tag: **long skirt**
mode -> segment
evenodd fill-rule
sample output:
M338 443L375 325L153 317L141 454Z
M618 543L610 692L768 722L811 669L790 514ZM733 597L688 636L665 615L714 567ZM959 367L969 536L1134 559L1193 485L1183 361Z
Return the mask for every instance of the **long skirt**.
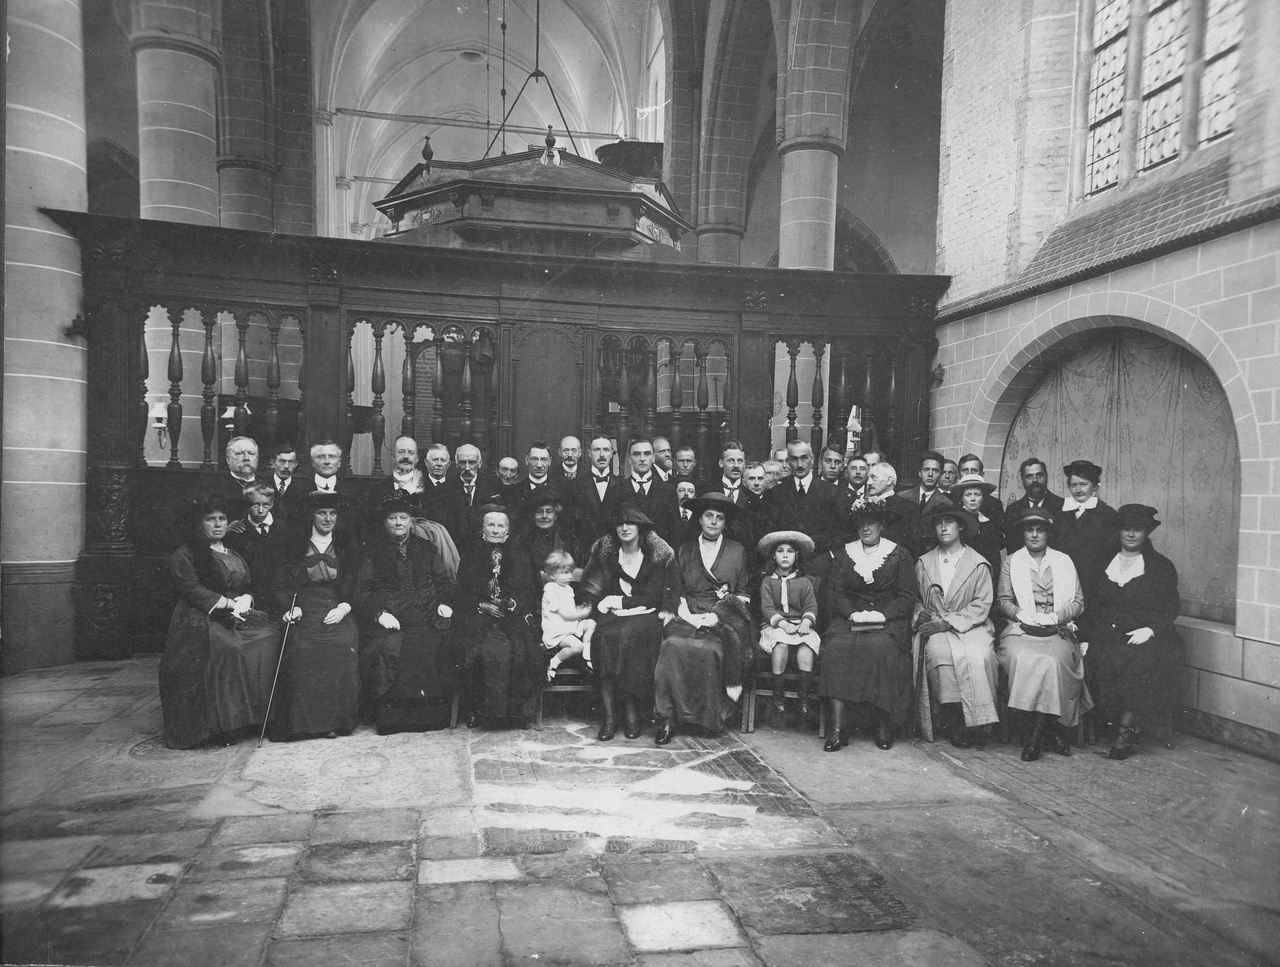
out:
M1171 701L1174 683L1173 674L1179 663L1176 649L1168 638L1154 638L1140 645L1127 644L1127 632L1119 635L1095 634L1087 658L1096 676L1099 693L1097 699L1114 719L1125 711L1133 713L1141 727L1162 726Z
M725 691L723 673L723 644L714 629L696 629L677 618L667 627L667 636L662 641L654 673L655 713L659 719L695 724L714 732L722 730L729 713L735 706Z
M634 698L638 707L647 711L653 700L655 670L662 641L663 627L660 615L655 613L618 618L611 615L602 615L592 645L591 661L602 687L612 687Z
M181 601L175 611L160 668L160 692L167 745L173 748L191 748L208 740L211 735L260 726L264 720L281 641L281 628L267 619L252 616L231 630Z
M457 658L439 631L430 626L417 626L389 632L382 629L362 636L360 647L360 672L367 705L380 734L441 729L449 725L454 689L457 682Z
M359 681L358 658L358 634L355 618L349 615L336 625L324 625L324 616L339 603L334 584L304 584L298 593L296 606L302 610L302 616L289 633L281 665L277 696L278 715L273 716L272 733L281 737L319 735L334 731L343 734L351 732L358 723Z
M1009 678L1009 708L1054 715L1063 727L1073 727L1078 724L1080 713L1094 707L1084 679L1084 661L1076 644L1061 635L1042 637L1023 634L1017 625L1010 624L1002 633L996 655Z
M998 664L990 633L970 633L963 635L952 633L934 633L925 644L925 666L931 694L939 704L958 704L962 706L965 725L971 728L998 722L995 700L998 683Z
M500 622L486 619L478 629L479 637L473 640L467 653L466 668L472 710L489 716L528 719L536 714L539 691L545 681L545 661L540 645L533 636L511 629L512 622Z
M896 725L905 726L909 717L912 697L912 672L909 652L903 652L892 635L882 629L857 630L840 621L824 638L819 693L821 697L871 705L887 713Z

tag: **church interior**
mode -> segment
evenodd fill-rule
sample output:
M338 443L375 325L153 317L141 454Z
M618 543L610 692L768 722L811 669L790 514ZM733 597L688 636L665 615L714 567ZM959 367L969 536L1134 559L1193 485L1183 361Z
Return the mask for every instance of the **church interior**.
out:
M727 438L760 455L792 439L884 450L909 482L920 450L979 454L1005 502L1016 496L1022 458L1100 463L1106 500L1162 507L1165 548L1182 576L1180 728L1274 757L1280 638L1280 286L1280 82L1269 66L1280 51L1280 9L1264 0L1048 0L971 4L930 0L470 0L457 4L403 0L9 0L3 529L4 672L155 649L164 607L142 591L167 552L166 507L218 465L228 436L339 440L354 478L384 476L394 436L479 446L488 465L544 436L662 432L711 459Z

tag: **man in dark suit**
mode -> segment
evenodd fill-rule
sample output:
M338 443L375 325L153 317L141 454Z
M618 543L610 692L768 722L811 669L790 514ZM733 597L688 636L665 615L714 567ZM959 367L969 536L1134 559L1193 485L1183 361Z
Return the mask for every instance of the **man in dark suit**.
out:
M685 505L690 500L694 499L697 495L695 486L691 480L687 478L674 477L680 518L677 522L672 547L676 549L683 544L697 537L701 531L700 522Z
M273 486L277 494L272 512L285 525L294 516L307 492L306 487L294 481L298 463L297 445L292 441L282 441L275 444L271 451L271 472L268 480Z
M562 495L572 489L572 485L584 471L581 461L582 453L582 444L575 436L566 436L560 442L558 452L559 459L549 472L554 484Z
M348 478L338 476L343 457L343 448L332 440L322 439L311 444L309 451L312 473L295 482L294 486L302 486L306 493L300 499L316 491L342 494L350 499L352 510L343 514L341 526L353 534L358 543L362 537L363 529L360 494ZM291 529L310 527L311 520L306 501L301 499L300 504L304 509L289 521Z
M244 525L228 535L227 543L244 558L250 572L248 589L260 609L266 610L271 594L280 551L286 540L287 527L285 522L274 514L276 491L268 480L261 480L249 485L244 492L247 508L245 519L235 522Z
M751 492L745 485L743 480L746 464L745 448L741 442L734 440L724 441L719 460L720 480L707 485L701 493L716 491L723 493L737 506L743 508L743 512L733 515L724 532L729 538L742 543L749 553L753 552L756 539L764 533L758 513L758 505L750 500Z
M835 524L841 520L842 508L839 492L833 485L822 480L814 473L814 456L810 444L799 440L790 442L786 449L789 474L764 495L762 508L765 532L781 530L797 530L809 536L815 543L814 566L829 551L843 544L846 536ZM825 573L810 572L817 578L825 577Z
M1002 533L1005 509L994 491L984 497L981 507L980 512L995 523L997 529ZM968 453L961 457L958 465L961 476L975 474L985 477L985 469L982 461L976 454ZM952 500L959 506L960 500Z
M457 520L461 538L454 536L460 552L478 545L480 538L480 525L483 518L482 507L492 501L507 503L499 493L500 487L496 478L482 473L482 455L478 448L470 444L464 444L457 448L454 455L458 476L451 491L442 493L442 498L452 507Z
M621 500L639 507L654 523L654 531L670 544L675 536L675 524L679 517L674 485L661 479L654 471L654 451L652 442L643 436L631 439L627 454L631 473L623 482Z
M398 436L394 442L392 471L388 476L373 482L369 491L369 503L371 508L372 522L380 526L382 513L382 502L399 490L418 498L417 503L421 502L420 496L424 490L424 475L419 465L417 442L410 436Z
M240 509L244 507L244 489L256 482L259 451L257 444L252 438L245 436L234 436L228 443L225 449L225 460L228 472L219 474L216 481L211 487L212 492L233 500Z
M676 482L682 479L692 480L698 495L707 492L710 488L708 482L698 466L696 452L691 446L682 446L675 451L674 458L674 472L671 481Z
M846 460L845 455L842 448L829 443L819 452L819 461L817 469L818 477L838 488L843 484L843 472Z
M843 506L847 512L851 512L853 503L867 495L867 482L869 474L870 466L865 457L860 455L856 455L849 458L844 469L843 482L839 487Z
M467 534L466 506L460 481L449 474L451 463L448 448L438 442L428 447L422 461L426 471L421 477L421 488L420 503L422 516L445 527L458 550L462 551Z
M1010 502L1005 510L1004 519L1015 522L1027 507L1048 509L1057 518L1062 512L1064 498L1048 490L1047 465L1039 457L1032 457L1023 461L1018 471L1024 492L1024 496ZM1010 527L1006 536L1006 549L1011 554L1023 546L1023 534L1015 527Z
M560 490L554 486L550 475L551 465L551 455L549 446L545 441L537 440L530 445L525 457L526 475L519 484L507 491L508 499L514 503L508 508L517 513L534 498L552 495L559 497Z
M655 453L653 471L659 478L670 482L675 473L674 462L671 443L665 436L655 436L652 441Z
M609 436L599 435L589 441L589 466L575 483L570 520L584 551L608 531L608 521L614 517L620 505L622 494L622 480L612 473L613 447Z
M903 533L908 549L916 558L936 545L937 541L931 528L922 523L923 519L936 508L952 504L939 488L945 460L943 456L935 451L928 451L921 458L919 472L920 485L896 493L896 508L905 516Z

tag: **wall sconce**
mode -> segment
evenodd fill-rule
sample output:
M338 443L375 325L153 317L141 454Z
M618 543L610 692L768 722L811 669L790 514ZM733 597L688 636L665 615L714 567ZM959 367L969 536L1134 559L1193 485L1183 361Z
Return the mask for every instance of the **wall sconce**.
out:
M223 425L225 430L229 433L233 431L236 417L236 408L233 404L228 404L221 416L220 420ZM246 416L252 416L252 414L247 402L244 406Z
M169 447L167 432L167 412L166 405L160 401L152 404L148 412L148 420L149 426L157 431L157 438L159 449L164 450Z

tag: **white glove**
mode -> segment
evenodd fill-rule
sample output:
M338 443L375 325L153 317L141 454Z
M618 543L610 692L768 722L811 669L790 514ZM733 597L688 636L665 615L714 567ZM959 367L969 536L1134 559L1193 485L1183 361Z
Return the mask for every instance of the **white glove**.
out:
M453 610L448 604L442 604L438 606L437 611L438 615L443 618L451 618L453 615Z
M302 609L295 607L283 615L283 620L287 623L292 623L298 621L302 616Z
M1029 610L1024 609L1017 611L1016 618L1019 624L1026 625L1038 625L1038 614Z
M399 630L401 626L397 618L389 612L385 611L378 615L376 620L381 627L387 630Z
M238 617L242 617L244 613L252 607L253 603L253 599L251 595L247 594L243 594L231 600L231 607L232 613Z
M343 602L332 609L325 615L323 622L327 625L334 625L341 622L349 613L351 609L350 604Z
M608 613L622 609L623 605L623 597L620 595L610 595L602 598L597 605L597 610L603 613Z
M1145 643L1151 639L1154 635L1153 629L1149 627L1141 627L1130 632L1127 643L1137 645Z

